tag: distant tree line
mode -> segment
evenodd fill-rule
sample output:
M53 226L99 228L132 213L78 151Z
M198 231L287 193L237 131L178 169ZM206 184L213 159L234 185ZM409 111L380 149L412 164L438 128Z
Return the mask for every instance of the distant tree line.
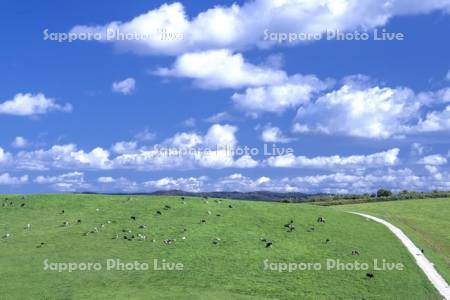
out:
M356 203L373 202L388 201L405 200L414 199L437 198L450 198L450 191L443 191L421 192L412 191L404 190L400 192L395 193L388 189L381 188L375 192L371 194L367 193L363 194L350 194L328 195L315 195L308 197L307 202L312 202L319 205L332 205L347 204Z

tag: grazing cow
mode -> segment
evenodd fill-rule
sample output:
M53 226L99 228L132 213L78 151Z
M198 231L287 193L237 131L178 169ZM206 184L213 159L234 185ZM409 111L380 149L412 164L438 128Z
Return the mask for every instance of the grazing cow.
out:
M217 217L220 217L222 215L220 214L216 214Z
M205 224L206 222L206 220L202 219L201 222L201 224Z
M8 233L4 235L3 238L5 239L10 237L12 235Z
M183 232L187 232L187 228L185 228L184 227Z
M101 210L98 208L96 208L96 212L99 212Z
M374 274L372 273L366 273L366 276L369 278L374 278Z
M158 215L162 215L161 211L158 210L156 213Z
M36 247L36 248L40 248L44 245L46 244L43 242L42 242L37 246Z
M289 223L284 225L284 227L286 227L287 228L287 232L292 232L294 229L295 231L295 227L293 223L294 222L292 219Z
M352 255L355 256L359 256L360 254L358 250L352 250Z
M171 209L171 206L169 205L165 205L164 207L164 211L165 210Z
M315 227L313 226L307 229L309 230L306 231L310 232L315 231Z
M330 241L330 239L328 237L325 241L325 243L331 242Z
M186 240L186 237L184 236L183 235L182 240Z
M65 212L65 210L63 210L59 213L62 214L66 213Z
M65 227L69 226L69 222L68 221L64 221L63 224L64 228Z
M211 211L207 211L208 215L211 215L213 213Z
M100 227L103 228L106 226L104 224L100 224Z
M82 222L79 218L77 221L77 224L81 224Z
M325 218L324 218L320 216L317 220L318 223L325 223L326 222Z
M213 240L213 244L217 245L221 240L220 238L216 238Z
M181 197L181 200L185 200L185 197Z
M270 247L271 248L273 244L271 241L267 241L265 247L268 248Z
M182 204L186 204L186 201L183 201Z
M233 206L231 204L227 207L232 208L233 208Z
M145 225L140 225L139 228L141 229L145 229L148 227Z
M31 228L31 224L27 224L25 228L25 229L30 230Z
M23 203L19 206L23 208L24 206L25 208L25 205L27 204Z
M135 216L131 216L132 221L133 220L136 220L136 217Z
M171 239L167 239L163 241L165 245L170 245L175 241Z

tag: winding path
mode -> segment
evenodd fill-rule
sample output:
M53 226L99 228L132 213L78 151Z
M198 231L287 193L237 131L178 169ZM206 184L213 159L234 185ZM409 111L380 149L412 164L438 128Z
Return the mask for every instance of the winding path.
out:
M431 282L439 292L446 300L450 300L450 288L448 284L445 280L437 271L434 266L423 254L420 249L416 247L412 241L404 234L402 230L390 223L382 219L369 215L361 213L354 212L350 212L350 213L362 216L382 224L389 228L401 241L407 249L415 258L417 265L420 267Z

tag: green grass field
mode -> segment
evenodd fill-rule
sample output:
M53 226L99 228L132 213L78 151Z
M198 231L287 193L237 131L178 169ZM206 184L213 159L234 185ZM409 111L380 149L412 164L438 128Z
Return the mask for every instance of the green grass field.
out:
M425 255L435 264L436 268L447 281L450 282L450 199L424 199L422 200L413 200L382 202L351 205L337 206L338 209L350 211L365 212L382 218L401 228L410 239L420 248L425 249Z
M199 198L186 198L186 205L177 197L142 197L75 195L42 195L28 197L22 201L20 196L8 196L7 207L0 207L0 235L11 234L8 238L0 239L0 299L440 299L437 293L398 240L383 226L360 217L333 209L308 205L236 201L208 199L208 203ZM63 263L100 262L103 266L101 271L58 272L44 269L44 260ZM264 260L273 263L290 262L321 263L323 270L284 272L264 270ZM105 265L106 259L120 259L125 262L137 261L150 264L150 271L107 271ZM326 270L325 259L338 259L345 263L357 261L370 264L370 270L348 271ZM401 271L372 270L373 259L404 264L405 269ZM169 271L153 270L153 259L182 263L183 271ZM122 237L140 234L147 236L147 241L127 240ZM294 219L295 230L289 233L283 226ZM273 241L273 248L267 248L261 238ZM164 239L177 239L171 246L163 244ZM315 222L320 215L326 218L325 225ZM82 235L95 227L99 229L98 233ZM360 257L350 255L355 248L360 252ZM375 278L368 279L366 272L374 272ZM61 226L66 220L71 224L67 227ZM216 238L220 238L217 244L212 243ZM144 223L148 228L139 229ZM31 223L31 229L23 229ZM307 230L314 225L315 231ZM164 210L166 204L170 209ZM83 221L76 225L78 219Z

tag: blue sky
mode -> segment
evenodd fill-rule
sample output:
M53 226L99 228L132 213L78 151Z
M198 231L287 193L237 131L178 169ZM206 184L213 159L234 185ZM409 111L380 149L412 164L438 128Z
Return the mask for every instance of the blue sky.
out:
M2 4L0 33L3 40L0 61L2 87L0 91L0 192L28 192L109 191L143 192L161 189L210 190L265 190L338 193L369 192L381 187L422 190L450 189L450 80L449 1L436 1L426 4L419 1L376 1L330 0L321 2L288 0L279 2L256 0L252 1L207 1L182 3L158 1L67 1L63 3L14 1ZM278 43L264 40L264 30L275 33L314 33L335 30L350 33L369 33L370 39L363 41L345 41L327 40ZM104 33L112 27L126 33L149 34L161 29L182 36L173 41L143 40L106 41ZM98 40L68 42L43 39L46 28L48 33L97 34ZM373 41L373 31L403 33L405 40ZM157 149L195 150L195 154L166 155ZM292 149L293 153L280 152L262 155L263 147L275 145L281 151ZM236 150L247 146L260 150L258 155L243 155ZM221 148L220 152L206 153L208 148Z

